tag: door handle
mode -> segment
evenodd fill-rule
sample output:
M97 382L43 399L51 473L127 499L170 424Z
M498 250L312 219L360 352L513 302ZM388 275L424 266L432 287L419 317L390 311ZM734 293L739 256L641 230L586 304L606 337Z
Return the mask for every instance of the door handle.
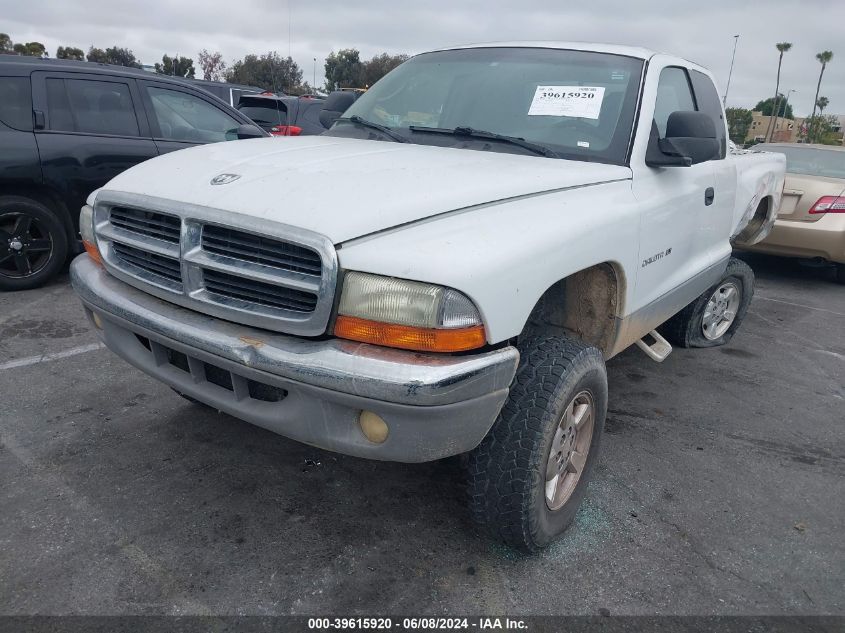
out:
M33 110L33 127L37 130L41 130L45 128L45 116L43 111L37 110Z
M715 194L713 187L709 187L705 190L704 197L705 205L708 206L712 204L714 200Z

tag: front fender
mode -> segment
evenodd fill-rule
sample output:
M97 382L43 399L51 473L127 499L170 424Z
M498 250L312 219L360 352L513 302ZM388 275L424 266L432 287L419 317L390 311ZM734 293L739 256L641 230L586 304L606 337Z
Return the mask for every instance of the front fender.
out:
M445 285L460 290L473 300L481 312L489 343L497 343L518 335L523 329L532 310L544 292L559 280L597 264L608 262L624 273L637 270L639 235L639 208L633 197L629 179L477 207L344 243L337 249L340 268ZM620 291L621 308L630 302L634 279Z

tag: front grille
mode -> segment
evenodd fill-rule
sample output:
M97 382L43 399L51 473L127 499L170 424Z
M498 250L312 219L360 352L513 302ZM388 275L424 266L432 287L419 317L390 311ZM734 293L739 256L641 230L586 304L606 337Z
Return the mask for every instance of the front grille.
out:
M322 265L320 255L311 249L287 242L211 224L204 226L202 232L202 247L205 251L283 270L317 276L321 275Z
M94 206L94 221L97 239L106 268L117 277L144 291L178 305L237 323L290 334L315 337L324 334L332 311L337 275L336 249L327 237L310 231L211 208L123 193L104 191L99 193Z
M181 283L181 268L179 260L136 248L119 242L113 242L113 249L118 259L130 265L173 282Z
M203 273L206 290L215 295L270 308L300 312L313 312L317 304L318 298L315 294L244 278L209 269L204 269Z
M181 222L180 218L176 216L131 208L121 207L112 207L110 214L110 221L113 226L137 234L172 243L179 243Z

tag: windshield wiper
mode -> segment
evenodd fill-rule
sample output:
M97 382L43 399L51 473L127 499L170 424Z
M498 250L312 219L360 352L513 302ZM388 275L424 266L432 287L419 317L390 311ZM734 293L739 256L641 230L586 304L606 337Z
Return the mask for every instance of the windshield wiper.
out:
M537 154L552 158L561 158L558 154L549 148L539 144L527 141L520 137L508 136L464 126L460 126L453 128L440 128L410 125L409 129L414 132L442 134L500 141L521 147Z
M410 142L407 138L395 132L390 128L386 126L367 120L357 115L354 115L350 117L341 117L336 120L339 122L349 122L379 131L397 142L406 143Z

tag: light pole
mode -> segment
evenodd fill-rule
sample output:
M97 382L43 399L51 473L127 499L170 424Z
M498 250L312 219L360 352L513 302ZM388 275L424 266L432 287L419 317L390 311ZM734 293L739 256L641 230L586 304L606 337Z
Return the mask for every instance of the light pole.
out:
M726 101L731 81L732 74L738 41L740 35L738 34L733 36L735 40L734 44L733 51L727 83L725 93L723 97L723 106L726 106Z
M312 89L316 94L316 63L317 59L315 56L313 59L314 64L313 69Z
M786 116L787 108L789 97L793 93L798 91L794 89L789 89L786 94L784 99L783 110L783 118L787 117ZM775 125L777 127L777 114L776 112Z

